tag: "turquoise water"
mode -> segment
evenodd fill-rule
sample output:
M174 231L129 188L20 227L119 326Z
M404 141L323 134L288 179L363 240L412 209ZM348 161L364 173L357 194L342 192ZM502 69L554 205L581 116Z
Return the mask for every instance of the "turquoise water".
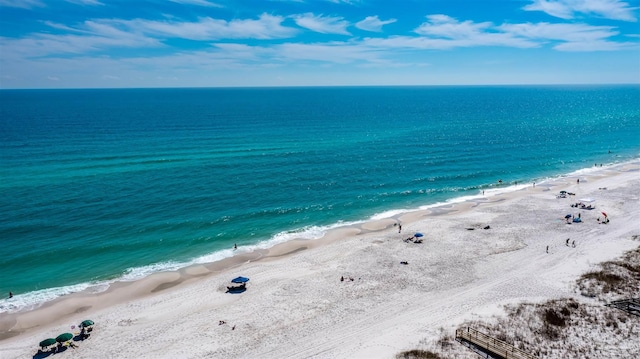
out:
M82 289L103 290L110 280L139 278L154 271L179 268L190 263L211 261L232 255L234 242L244 251L297 237L316 238L332 226L472 195L495 187L499 178L508 184L538 181L600 164L628 161L640 153L640 86L541 86L535 87L390 87L344 88L45 90L0 90L0 245L0 295L13 291L15 298L0 300L0 311L12 310Z

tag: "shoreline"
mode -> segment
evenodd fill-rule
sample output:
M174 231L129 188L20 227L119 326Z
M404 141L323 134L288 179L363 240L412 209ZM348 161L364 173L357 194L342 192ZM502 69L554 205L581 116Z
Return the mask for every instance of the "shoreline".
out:
M460 287L472 293L486 285L492 287L499 286L486 278L499 275L500 271L491 266L483 267L482 263L502 256L506 262L516 266L509 254L530 250L535 242L531 234L521 236L520 231L527 231L537 222L514 223L504 222L504 208L513 210L515 201L547 203L561 189L582 193L572 198L552 200L567 212L576 211L568 204L588 193L613 194L616 189L606 182L608 178L630 194L637 185L640 162L636 160L580 175L581 184L574 183L575 176L563 176L537 185L457 203L450 203L330 230L320 239L291 240L271 247L237 255L212 263L191 265L175 271L155 273L137 281L113 283L106 291L95 294L80 292L61 297L30 311L0 314L0 348L10 343L22 348L38 348L36 338L55 329L59 330L88 316L117 323L113 313L124 312L130 307L142 302L182 303L181 296L209 284L216 304L205 304L192 298L187 300L191 317L213 307L231 313L238 312L233 303L242 302L248 304L243 297L250 297L270 308L269 298L254 298L267 289L253 281L275 281L277 288L287 287L286 280L312 291L318 289L298 279L315 273L309 262L321 268L316 270L322 279L328 270L357 278L353 284L364 290L372 308L349 307L357 312L381 315L380 305L400 316L404 316L389 306L389 299L370 302L377 293L368 291L393 278L405 285L398 292L409 292L416 298L442 303L442 297L459 296ZM419 266L420 273L429 278L417 279L396 278L398 272L414 267L396 268L405 247L418 245L401 241L417 230L425 232L429 249L425 255L430 265ZM248 292L239 296L224 294L224 283L230 278L250 271L252 279ZM587 262L620 254L621 250L633 246L625 241L624 246L620 244L596 254L584 254L580 268ZM566 231L567 227L594 226L592 222L566 226L560 221L551 223L555 230ZM217 344L216 348L232 356L243 356L242 352ZM399 298L398 294L383 287L382 292L406 306L406 301ZM410 265L425 258L410 252L403 255L411 258ZM437 279L450 279L451 289L443 288ZM449 245L462 252L459 258L447 254L452 250ZM293 313L294 322L304 322L304 314ZM309 304L319 306L305 293L299 294ZM260 279L263 266L270 269L268 277ZM342 300L358 299L359 293L353 292ZM614 212L614 221L631 214ZM287 268L293 262L292 268L298 268L301 273L289 273ZM372 284L366 275L372 272L378 275ZM386 268L393 273L377 272L378 265ZM410 289L415 284L425 292L416 293ZM403 233L397 233L396 223L403 223ZM140 309L149 316L161 316L165 313L147 313L146 309ZM385 255L369 258L366 254L379 252ZM335 307L335 297L323 305ZM265 309L255 305L250 310L255 313ZM533 211L536 220L549 220ZM325 323L327 328L335 329L336 323ZM335 257L343 257L350 260L344 264ZM546 287L551 285L546 280L538 279ZM539 298L545 298L549 293L541 291ZM269 353L263 344L259 353ZM483 225L491 225L491 230L482 230ZM596 201L596 210L599 214L600 203ZM478 242L469 241L470 233ZM433 268L445 269L445 275ZM410 322L416 322L410 317L402 317ZM353 263L360 257L364 263ZM451 318L443 318L443 322L451 322ZM453 237L441 242L438 238ZM606 192L598 188L611 187ZM584 216L596 215L591 211ZM101 321L96 321L101 331ZM322 301L321 289L318 300ZM458 232L451 234L453 227ZM494 227L494 220L500 224Z
M467 206L475 207L482 203L492 202L492 198L505 194L509 194L529 188L531 184L522 185L517 182L503 185L491 186L486 188L487 194L467 194L444 201L412 208L398 209L377 213L366 219L343 223L337 222L331 225L321 226L323 237L310 236L308 231L303 231L284 241L273 239L282 233L278 233L270 238L248 245L244 248L240 247L242 254L255 255L259 256L280 245L290 242L320 240L330 235L332 231L340 230L346 228L357 228L362 232L380 231L385 228L374 228L368 229L369 223L375 223L381 220L395 220L396 224L401 222L403 217L408 221L418 220L413 218L423 212L433 216L445 214L452 211L460 211L461 206ZM183 263L166 262L167 268L155 270L141 277L129 278L124 274L115 279L89 283L79 283L62 287L43 289L44 290L59 290L66 292L68 287L84 286L85 289L71 291L40 302L22 305L15 309L0 311L0 338L3 338L2 323L2 316L32 311L62 299L79 294L99 294L107 292L114 286L125 286L129 283L143 280L147 277L161 273L178 272L190 267L205 266L218 262L229 263L236 255L234 251L222 249L218 251L206 254ZM575 178L579 176L589 176L593 173L600 173L604 171L627 166L638 161L640 157L625 162L609 164L604 167L586 167L567 173L544 178L537 184L540 188L567 178ZM222 259L207 260L201 263L200 259L214 256ZM133 270L163 263L157 263L135 268Z

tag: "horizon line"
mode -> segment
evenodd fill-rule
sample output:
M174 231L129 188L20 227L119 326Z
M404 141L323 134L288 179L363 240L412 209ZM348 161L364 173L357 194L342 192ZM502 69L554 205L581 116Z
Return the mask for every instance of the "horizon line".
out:
M532 87L537 86L541 87L582 86L640 86L640 82L634 82L616 83L533 83L513 84L507 83L499 84L429 84L419 85L413 84L361 85L268 85L246 86L202 86L148 87L49 87L19 88L4 88L0 86L0 91L41 90L128 90L143 89L147 90L154 89L282 89L305 88L374 88L411 87L415 88L422 87L516 87Z

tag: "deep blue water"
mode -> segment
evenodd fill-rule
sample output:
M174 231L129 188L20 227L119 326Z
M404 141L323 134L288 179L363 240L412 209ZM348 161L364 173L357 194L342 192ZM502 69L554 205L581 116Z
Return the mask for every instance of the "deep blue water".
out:
M45 90L0 90L0 297L13 290L13 300L0 300L0 312L119 278L137 278L151 272L229 256L234 242L244 250L298 236L311 238L340 223L365 220L383 212L418 207L478 193L495 186L498 178L508 184L538 181L602 163L607 164L635 159L640 153L640 86L540 86L532 87L388 87L342 88Z

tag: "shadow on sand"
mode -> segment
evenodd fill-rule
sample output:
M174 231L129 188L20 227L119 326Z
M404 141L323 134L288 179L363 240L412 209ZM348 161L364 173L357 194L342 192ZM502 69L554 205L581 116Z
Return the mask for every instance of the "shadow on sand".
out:
M246 291L246 287L227 287L227 289L226 293L237 294L238 294L242 293Z
M65 345L61 347L55 347L47 351L38 350L38 352L31 358L36 359L45 358L55 354L64 352L68 349Z

